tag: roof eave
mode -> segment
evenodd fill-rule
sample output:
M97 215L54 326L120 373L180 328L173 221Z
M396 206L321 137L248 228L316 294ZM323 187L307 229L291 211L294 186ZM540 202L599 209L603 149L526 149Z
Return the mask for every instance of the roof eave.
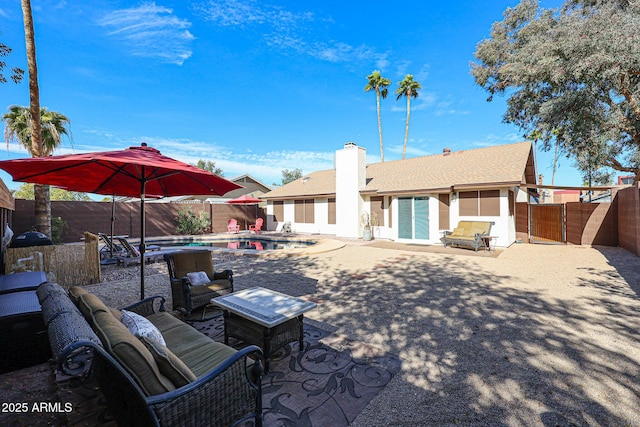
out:
M335 193L324 193L320 194L300 194L296 195L274 196L261 196L262 199L269 200L288 200L316 198L328 198L335 197Z

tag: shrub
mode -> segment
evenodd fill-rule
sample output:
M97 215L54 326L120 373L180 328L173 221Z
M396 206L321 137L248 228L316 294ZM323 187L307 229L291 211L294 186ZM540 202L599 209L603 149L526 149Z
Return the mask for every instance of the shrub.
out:
M54 244L60 244L64 243L64 237L65 233L69 230L68 224L60 217L51 217L51 239Z
M207 232L210 224L209 217L206 213L201 211L197 214L190 209L182 209L178 211L178 215L176 219L178 224L176 230L177 234L188 235L203 234Z

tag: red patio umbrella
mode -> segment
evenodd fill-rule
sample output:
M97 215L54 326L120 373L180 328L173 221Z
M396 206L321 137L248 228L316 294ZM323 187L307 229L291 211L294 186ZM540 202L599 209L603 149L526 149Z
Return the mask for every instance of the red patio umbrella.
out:
M245 229L246 231L247 229L246 214L246 205L251 204L258 204L262 202L262 200L245 194L236 198L228 200L226 203L231 204L240 204L244 205Z
M243 187L219 176L163 155L157 150L143 143L141 147L131 147L124 150L20 159L0 161L0 168L12 175L14 181L53 185L67 190L99 194L137 197L141 198L141 240L140 244L141 260L141 298L144 298L145 211L144 206L145 197L160 198L160 197L192 194L207 195L223 195L230 191Z

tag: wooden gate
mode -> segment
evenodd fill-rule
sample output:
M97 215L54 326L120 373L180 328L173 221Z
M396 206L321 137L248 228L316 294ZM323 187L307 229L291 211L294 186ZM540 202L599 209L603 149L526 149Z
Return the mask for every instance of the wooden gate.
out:
M531 243L561 244L565 242L564 211L564 204L531 204L530 207L530 239Z

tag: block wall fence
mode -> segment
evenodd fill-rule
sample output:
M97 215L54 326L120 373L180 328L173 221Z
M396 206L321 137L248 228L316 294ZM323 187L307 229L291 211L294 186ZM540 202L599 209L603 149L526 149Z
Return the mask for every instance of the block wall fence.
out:
M612 203L591 203L569 202L565 203L565 240L567 244L590 245L619 246L635 254L640 257L640 185L636 185L615 191L612 196ZM517 203L516 210L516 228L517 238L524 242L529 242L529 205L525 203Z
M197 203L147 203L145 205L146 229L146 237L155 237L176 235L177 217L180 210L189 209L196 213L206 212L210 219L210 228L213 233L227 232L227 221L231 218L235 218L242 229L246 221L247 225L254 224L257 217L261 217L266 221L266 211L256 205L240 205ZM65 243L79 242L85 231L109 234L111 230L112 202L95 202L51 201L52 217L60 217L68 226L63 235ZM133 238L140 238L140 202L115 202L114 235L127 235ZM16 199L15 208L12 220L12 229L15 235L32 230L34 223L34 200Z

